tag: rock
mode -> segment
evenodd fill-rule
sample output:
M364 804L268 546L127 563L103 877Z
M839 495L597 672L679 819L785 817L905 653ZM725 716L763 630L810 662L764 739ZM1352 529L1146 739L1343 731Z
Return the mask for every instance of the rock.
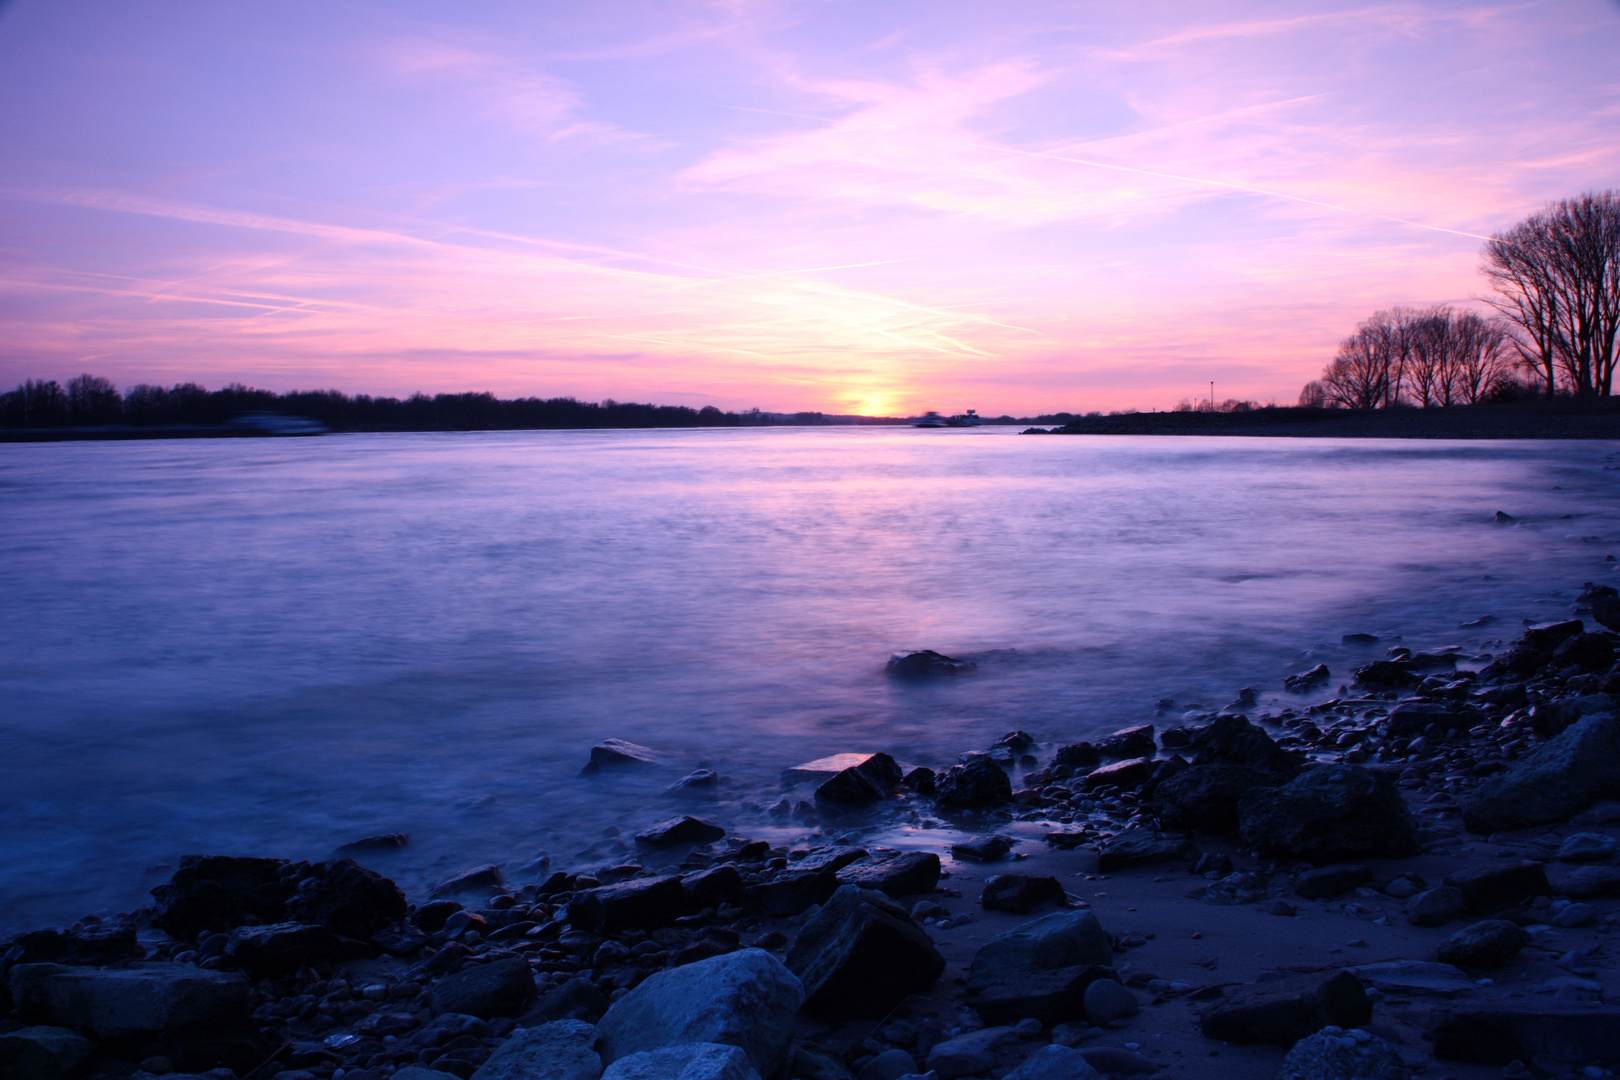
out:
M1401 660L1380 660L1354 670L1355 681L1360 684L1372 684L1378 686L1402 686L1414 684L1420 681L1420 677L1412 671L1410 665Z
M878 891L896 898L909 895L932 892L937 885L941 874L940 856L931 852L895 852L870 856L850 864L838 872L837 879L840 885L853 885Z
M1142 1075L1156 1072L1158 1068L1152 1061L1143 1055L1129 1050L1116 1047L1099 1046L1080 1049L1080 1054L1096 1071L1109 1075Z
M863 1066L857 1075L855 1080L897 1080L901 1077L916 1074L917 1066L915 1059L906 1051L897 1048L880 1053Z
M927 1067L942 1080L955 1080L955 1078L989 1071L996 1063L995 1048L1001 1044L1018 1037L1011 1027L990 1027L966 1033L936 1044L930 1051L927 1058Z
M1439 886L1414 895L1407 902L1405 910L1408 923L1420 927L1437 927L1462 916L1467 910L1462 893L1452 886Z
M1307 771L1280 788L1256 788L1243 797L1239 806L1240 836L1265 853L1322 862L1346 858L1407 855L1416 850L1416 824L1393 780L1383 773L1351 765L1323 765Z
M1303 672L1284 678L1284 688L1290 692L1301 693L1307 692L1317 685L1329 682L1331 678L1331 670L1324 664L1319 664Z
M1449 1007L1433 1013L1428 1034L1438 1058L1500 1066L1546 1054L1580 1062L1613 1062L1620 1059L1620 1006L1552 1005L1493 1003Z
M463 905L455 901L444 899L421 904L410 918L412 923L420 930L430 934L442 930L449 917L456 912L463 910Z
M1044 904L1050 903L1067 908L1068 899L1061 885L1055 877L1014 874L1000 874L987 877L979 902L987 910L1005 911L1015 914L1027 914Z
M601 1080L760 1080L760 1075L745 1052L735 1046L712 1043L692 1043L629 1055L614 1062L601 1076Z
M282 874L297 883L286 905L286 920L321 925L341 936L363 940L380 930L403 922L407 909L406 897L395 883L347 858L311 864L300 863L289 865Z
M977 669L974 662L948 657L932 650L899 651L891 655L885 669L890 676L900 678L924 678L934 676L963 674Z
M603 1060L611 1063L630 1054L693 1042L715 1042L741 1047L762 1076L772 1076L786 1061L794 1029L794 1018L805 998L800 980L768 952L751 948L654 973L612 1006L597 1027Z
M719 784L719 774L713 770L704 768L695 770L677 780L666 789L666 794L690 796L712 796Z
M902 771L890 755L879 753L867 756L861 763L842 770L826 780L816 790L815 797L818 804L839 808L864 806L888 798L902 779Z
M1073 1048L1053 1043L1041 1048L1006 1076L1003 1080L1101 1080L1102 1074L1092 1067L1080 1051Z
M1148 758L1137 758L1117 762L1097 768L1086 775L1080 784L1087 791L1109 788L1131 788L1143 783L1152 777L1153 761Z
M1235 905L1256 903L1267 898L1268 892L1265 879L1261 875L1251 872L1234 872L1209 885L1202 898L1208 903L1224 905Z
M609 1008L610 1003L589 977L575 976L541 996L519 1019L520 1026L531 1027L563 1019L580 1020L595 1024Z
M456 1074L416 1065L411 1065L396 1071L391 1080L461 1080ZM272 1074L279 1080L286 1077L286 1073Z
M681 877L681 886L687 897L687 908L696 911L725 902L734 902L739 899L744 889L744 881L735 866L723 864Z
M182 964L155 963L126 968L98 969L51 964L22 964L10 969L11 994L20 1018L72 1029L99 1041L188 1032L251 1031L252 991L242 975L198 968Z
M925 991L939 978L946 964L926 932L914 923L907 912L881 893L845 884L802 927L785 961L804 987L804 1010L833 1022L886 1016L910 994Z
M582 770L583 775L593 774L605 769L617 769L659 765L663 763L655 752L643 746L619 739L608 738L592 748L589 761Z
M1160 835L1145 827L1134 826L1105 841L1099 849L1099 873L1110 873L1127 868L1196 857L1196 849L1183 837Z
M1295 894L1303 898L1310 899L1328 898L1339 895L1371 880L1372 873L1369 867L1359 864L1336 864L1308 870L1298 876L1294 884Z
M979 949L970 966L968 991L981 1018L992 1024L1014 1023L1030 1016L1047 1025L1084 1016L1084 990L1096 978L1114 978L1112 943L1094 915L1085 910L1054 912L998 936Z
M1365 633L1349 633L1341 635L1341 640L1343 644L1356 644L1361 645L1378 643L1379 639L1376 635Z
M1620 722L1613 714L1599 713L1584 717L1502 774L1486 779L1463 805L1463 823L1473 832L1496 832L1559 822L1603 799L1620 797Z
M1589 904L1583 903L1572 903L1552 916L1551 925L1561 928L1576 928L1590 925L1596 922L1597 914L1596 909Z
M1136 1015L1139 1010L1138 1000L1120 983L1108 977L1091 981L1086 988L1083 1000L1085 1014L1088 1021L1099 1027Z
M689 815L683 815L662 821L636 834L635 839L640 846L655 847L683 844L707 844L723 839L727 832L724 828Z
M860 767L875 755L868 753L840 753L821 758L784 770L781 774L781 782L784 788L803 782L811 782L819 784L848 769Z
M1438 956L1442 962L1463 967L1500 967L1510 962L1528 942L1528 937L1518 925L1506 920L1486 920L1460 930L1442 942L1438 949Z
M1349 1034L1320 1032L1300 1040L1288 1053L1277 1080L1407 1080L1410 1074L1396 1050L1383 1040L1362 1031Z
M145 950L137 941L135 924L125 916L93 922L86 922L66 931L47 929L23 933L9 940L10 950L0 947L11 963L55 962L74 965L102 966L144 958Z
M1287 1047L1328 1025L1355 1027L1371 1022L1372 1004L1355 976L1345 971L1295 976L1241 987L1224 999L1212 1003L1200 1014L1200 1028L1205 1037L1241 1044L1262 1043Z
M1056 767L1062 767L1077 771L1090 770L1101 763L1101 755L1097 748L1088 742L1060 746L1055 752L1052 764Z
M1020 730L1014 730L1001 737L993 746L998 747L1004 747L1015 753L1021 754L1029 751L1037 746L1035 738L1027 732Z
M1011 852L1013 842L1005 836L991 835L951 845L951 853L956 858L976 862L987 862L1001 859Z
M565 911L573 929L611 935L630 929L647 930L670 925L687 911L686 893L678 874L648 878L635 878L576 892Z
M793 1057L790 1075L797 1080L854 1080L853 1076L840 1060L819 1047L800 1043Z
M232 931L224 953L252 979L277 978L292 974L301 967L323 962L356 959L370 951L362 943L340 937L323 926L289 922L260 926L244 926Z
M966 761L947 770L937 781L935 797L936 805L943 809L972 810L1002 805L1012 800L1012 789L1010 779L987 755L973 755Z
M1478 913L1489 913L1524 903L1536 896L1550 894L1551 888L1541 863L1526 861L1514 864L1487 863L1467 867L1447 875L1443 880L1445 885L1456 888L1468 910Z
M1476 987L1464 972L1452 965L1410 960L1395 960L1360 966L1348 969L1366 985L1374 987L1387 994L1402 996L1435 996L1448 998L1475 991Z
M1152 725L1141 725L1121 729L1100 740L1095 747L1103 760L1116 760L1130 758L1153 757L1156 751L1155 730Z
M774 880L747 887L744 891L746 903L750 909L779 917L790 917L801 913L812 906L826 902L839 887L838 875L830 869L782 873Z
M1566 698L1538 704L1530 709L1531 726L1536 733L1550 739L1559 734L1584 716L1599 713L1613 713L1617 712L1615 699L1607 693L1601 693Z
M837 871L867 857L869 853L866 849L844 845L829 845L813 849L803 858L792 864L795 870L828 870Z
M1616 842L1614 838L1600 834L1588 833L1577 833L1565 837L1559 848L1556 856L1560 861L1577 862L1596 862L1613 860L1616 853Z
M487 892L503 884L504 878L498 866L490 864L464 869L442 880L432 891L431 895L437 899L468 892Z
M1611 635L1602 633L1581 632L1566 639L1553 651L1553 660L1560 668L1575 665L1594 671L1600 671L1609 667L1615 659L1615 649Z
M490 1035L490 1025L480 1018L462 1014L447 1013L437 1016L416 1033L412 1040L415 1044L425 1047L438 1047L464 1036L481 1039Z
M472 1080L597 1080L602 1076L603 1064L595 1049L596 1028L579 1020L559 1020L536 1027L520 1029L502 1043L472 1075Z
M527 961L518 956L465 968L438 981L431 990L431 1005L434 1013L458 1013L486 1019L518 1016L535 996L536 989Z
M1210 834L1228 833L1238 828L1238 806L1243 796L1255 788L1280 786L1287 779L1279 774L1238 764L1219 763L1195 766L1179 772L1154 787L1150 805L1155 816L1167 827L1191 829Z
M1194 734L1189 747L1196 765L1240 765L1263 772L1276 773L1286 778L1291 777L1299 771L1299 764L1293 755L1279 747L1264 730L1241 716L1226 715L1217 718Z
M1581 899L1620 892L1620 868L1601 865L1583 866L1560 878L1553 887L1560 895Z
M66 1080L70 1073L95 1050L94 1042L67 1028L47 1026L34 1026L0 1034L0 1074L11 1080Z
M292 894L292 885L282 879L280 872L286 861L281 859L221 856L185 856L169 882L152 890L155 899L153 925L184 941L193 941L204 932L227 932L253 919L267 923L282 921L287 900Z
M912 769L906 773L902 780L902 785L918 794L932 797L936 791L936 775L932 769L920 766Z

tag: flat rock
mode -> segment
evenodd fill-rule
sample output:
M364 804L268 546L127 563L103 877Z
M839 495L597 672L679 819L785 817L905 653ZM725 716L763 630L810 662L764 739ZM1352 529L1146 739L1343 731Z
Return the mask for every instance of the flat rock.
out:
M1262 1043L1286 1047L1330 1024L1342 1027L1356 1027L1371 1022L1372 1004L1355 975L1345 971L1295 976L1238 988L1229 996L1208 1006L1200 1015L1200 1029L1206 1037L1239 1044Z
M1280 788L1256 788L1243 797L1239 809L1241 839L1268 854L1321 862L1372 856L1402 856L1416 851L1416 824L1394 781L1386 774L1352 765L1322 765L1307 771Z
M468 967L437 981L431 992L431 1005L434 1013L456 1013L487 1019L519 1016L535 996L536 988L527 961L518 956Z
M70 1073L95 1050L95 1043L70 1029L50 1026L34 1026L0 1034L0 1074L11 1080L66 1080Z
M1048 1024L1084 1017L1084 989L1097 978L1114 978L1112 941L1090 911L1072 910L1048 914L995 937L977 951L970 966L968 990L976 1010L987 1023L997 1024L1014 1023L1029 1016Z
M1061 885L1055 877L1014 874L997 874L986 879L979 902L987 910L1003 911L1015 914L1027 914L1046 904L1068 907L1068 899Z
M1189 859L1196 856L1196 849L1184 837L1160 834L1140 825L1128 829L1104 842L1099 849L1099 873L1108 873L1143 865Z
M926 991L941 975L946 964L926 932L907 913L884 894L845 884L803 925L785 961L803 985L805 1011L833 1022L887 1016L910 994Z
M635 834L637 844L649 847L657 847L684 844L708 844L724 838L726 830L720 826L689 815L682 815L662 821Z
M559 1020L536 1027L520 1029L502 1043L472 1075L472 1080L597 1080L602 1076L603 1064L595 1049L596 1029L590 1024L577 1020Z
M938 854L930 852L893 852L876 854L850 863L838 870L837 879L840 885L855 885L865 889L872 889L896 898L916 894L932 892L940 880L941 864Z
M99 1041L179 1032L251 1030L252 989L240 974L208 970L182 964L152 963L112 969L84 968L53 964L22 964L10 969L11 994L20 1018L72 1029Z
M1294 881L1294 890L1297 896L1308 899L1330 898L1349 891L1369 881L1372 875L1371 867L1361 864L1335 864L1305 871Z
M1364 983L1392 995L1432 996L1448 998L1475 991L1477 987L1464 971L1450 964L1410 960L1394 960L1355 967L1348 969Z
M1081 1052L1073 1048L1053 1043L1043 1047L1033 1054L1006 1076L1003 1080L1101 1080L1102 1075L1086 1059Z
M772 1076L786 1061L794 1029L795 1017L805 998L802 982L777 959L761 949L750 948L655 973L612 1006L597 1027L601 1057L610 1064L631 1054L689 1043L715 1042L741 1047L762 1076Z
M1436 1011L1431 1018L1428 1037L1438 1058L1500 1066L1516 1061L1526 1062L1543 1053L1578 1062L1620 1061L1620 1007L1525 1003L1451 1006Z
M1128 788L1137 786L1151 778L1153 771L1153 762L1151 758L1144 757L1120 761L1094 769L1083 778L1081 786L1088 791L1109 788Z
M774 880L746 887L744 891L745 902L750 909L778 917L789 917L800 914L812 906L826 902L839 886L838 874L829 869L805 871L790 871L779 875Z
M603 1080L760 1080L760 1075L745 1052L735 1046L712 1043L696 1043L668 1047L634 1054L618 1059L601 1076Z
M961 764L952 767L936 779L935 804L942 809L971 810L1003 805L1012 800L1012 786L1008 776L988 755L976 754Z
M1463 967L1485 968L1503 966L1511 961L1529 941L1528 936L1517 924L1506 920L1485 920L1460 930L1442 942L1437 951L1442 962Z
M1506 771L1483 782L1463 805L1463 822L1469 830L1482 833L1510 830L1560 822L1600 801L1620 797L1620 720L1610 713L1595 713L1584 717Z

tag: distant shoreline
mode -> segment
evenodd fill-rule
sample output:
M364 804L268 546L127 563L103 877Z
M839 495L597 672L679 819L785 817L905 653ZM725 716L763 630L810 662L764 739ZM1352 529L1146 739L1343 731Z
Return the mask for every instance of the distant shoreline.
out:
M1237 412L1169 412L1080 417L1047 431L1029 428L1027 434L1292 437L1297 438L1502 439L1620 439L1620 403L1607 399L1595 402L1552 401L1466 406L1429 410L1413 409L1347 410L1312 408L1269 408Z

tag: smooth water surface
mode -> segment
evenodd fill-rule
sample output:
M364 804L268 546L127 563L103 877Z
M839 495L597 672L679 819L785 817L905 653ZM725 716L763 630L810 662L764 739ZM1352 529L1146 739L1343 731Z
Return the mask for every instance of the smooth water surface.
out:
M0 445L0 924L63 923L95 908L130 908L186 852L261 853L314 859L363 834L406 831L413 846L376 864L412 890L459 866L493 860L515 870L545 851L559 867L621 861L596 842L610 824L635 829L678 808L658 792L684 770L710 762L730 780L715 815L744 833L765 818L781 768L828 752L883 749L905 761L940 766L1016 726L1051 745L1150 719L1160 697L1219 708L1247 684L1274 692L1284 675L1323 658L1339 680L1379 650L1341 648L1340 634L1360 630L1477 650L1530 620L1567 615L1581 581L1604 575L1620 531L1613 443L1467 443L1189 438L1018 437L1008 430L830 429L344 435L310 439ZM576 777L593 741L613 735L665 752L671 769L642 779ZM924 685L895 684L882 675L890 651L921 646L980 660L978 674ZM1480 631L1458 623L1488 613L1501 621Z

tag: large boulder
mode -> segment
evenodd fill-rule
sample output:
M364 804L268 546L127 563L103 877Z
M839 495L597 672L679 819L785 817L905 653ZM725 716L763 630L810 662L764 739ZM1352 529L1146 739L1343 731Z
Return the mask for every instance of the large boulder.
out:
M536 994L536 988L527 961L520 957L510 957L484 964L467 967L438 981L431 993L431 1002L434 1012L470 1015L483 1019L519 1016Z
M929 937L911 918L907 912L881 893L845 884L816 912L800 931L786 959L787 967L802 981L806 1011L836 1022L852 1019L885 1017L911 993L926 991L942 974L946 963Z
M655 973L612 1006L597 1027L603 1061L611 1063L631 1054L689 1043L714 1042L741 1047L762 1076L770 1076L785 1063L793 1035L795 1017L805 998L801 981L778 960L763 950L750 948Z
M283 859L224 856L185 856L169 882L151 890L155 899L153 925L179 939L193 941L202 933L227 932L252 920L269 923L282 921L294 884L284 879L280 871L288 864Z
M1415 821L1393 780L1384 773L1352 765L1325 765L1309 770L1280 788L1256 788L1242 798L1239 809L1241 839L1266 853L1317 862L1328 862L1348 858L1410 855L1417 850Z
M998 874L986 878L979 902L986 909L1022 915L1027 914L1046 904L1068 907L1068 898L1060 882L1052 876L1013 874Z
M1097 742L1096 748L1102 760L1115 760L1144 757L1151 758L1156 753L1155 730L1152 725L1140 725L1118 730Z
M977 952L970 967L968 993L977 1012L989 1024L1011 1024L1030 1016L1049 1024L1083 1017L1085 988L1096 978L1114 978L1112 942L1092 912L1075 910L1054 913L1031 921L994 938Z
M1234 831L1238 826L1238 806L1244 795L1255 788L1280 786L1288 778L1278 773L1240 764L1219 763L1195 766L1181 771L1155 786L1150 804L1152 811L1165 826L1216 834Z
M592 1025L578 1020L565 1019L519 1030L499 1046L473 1074L472 1080L599 1080L604 1065L595 1049L596 1031Z
M1486 780L1463 805L1463 822L1470 831L1485 833L1558 823L1601 800L1620 797L1620 720L1612 713L1593 713L1582 718L1504 773Z
M889 754L878 753L867 756L862 762L839 771L818 786L815 796L818 805L835 810L863 806L888 798L902 779L903 772Z
M1219 716L1194 735L1188 748L1193 753L1195 765L1238 765L1265 772L1274 772L1290 778L1299 771L1299 763L1293 756L1276 744L1266 732L1243 716Z
M406 917L407 899L394 882L348 858L315 863L294 863L282 871L283 877L295 883L295 888L286 905L286 918L291 921L322 925L336 934L355 939L366 939L379 930L399 923Z
M936 782L935 801L941 809L973 810L1002 805L1012 800L1012 787L1009 777L988 755L976 753L969 756L966 761L947 770Z
M1372 1004L1357 977L1346 971L1295 976L1241 987L1229 996L1208 1006L1200 1015L1200 1029L1206 1037L1234 1043L1261 1043L1288 1047L1328 1025L1351 1028L1371 1022Z
M250 1026L253 1004L250 986L240 974L200 969L189 965L152 963L112 969L95 969L53 964L23 964L11 969L10 986L15 1007L22 1017L76 1030L98 1040L208 1028L236 1029Z
M759 1074L743 1051L734 1046L711 1043L693 1043L633 1054L614 1062L602 1076L602 1080L760 1080Z

